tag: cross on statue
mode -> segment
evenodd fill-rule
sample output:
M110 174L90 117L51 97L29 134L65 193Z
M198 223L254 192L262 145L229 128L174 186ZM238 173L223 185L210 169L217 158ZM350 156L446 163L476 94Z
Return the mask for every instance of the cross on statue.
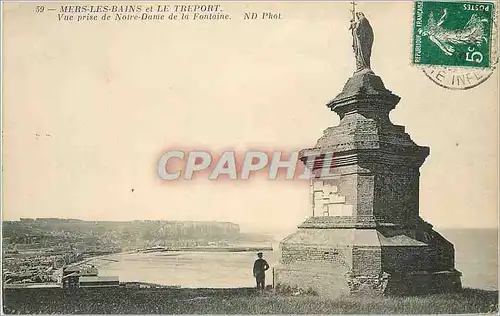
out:
M352 5L352 9L350 10L352 14L354 20L355 18L355 6L358 5L354 2L356 1L352 1L350 2Z

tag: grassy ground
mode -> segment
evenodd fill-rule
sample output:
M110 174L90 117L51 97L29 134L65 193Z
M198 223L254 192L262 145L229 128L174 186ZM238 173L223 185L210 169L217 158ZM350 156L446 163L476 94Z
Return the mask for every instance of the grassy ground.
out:
M278 314L337 314L341 313L356 314L414 314L423 313L427 314L444 313L448 314L461 313L496 313L498 309L498 291L490 291L466 289L456 293L409 297L378 297L354 296L331 299L310 295L289 295L273 293L272 290L261 294L252 289L140 289L108 288L78 289L71 291L60 289L27 289L5 289L3 294L4 312L8 314L130 314Z

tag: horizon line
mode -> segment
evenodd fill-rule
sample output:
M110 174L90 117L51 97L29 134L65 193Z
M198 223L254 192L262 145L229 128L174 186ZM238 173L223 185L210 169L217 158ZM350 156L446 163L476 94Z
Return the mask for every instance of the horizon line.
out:
M2 218L2 222L17 221L21 221L21 219L36 220L74 220L86 222L124 222L147 221L154 221L177 222L207 222L230 223L239 225L243 225L237 222L226 220L193 220L171 219L133 219L127 220L105 219L96 220L92 219L86 219L75 217L70 218L56 217L21 217L16 219L6 219ZM493 226L443 226L433 225L434 228L445 229L499 229L499 225ZM281 228L276 228L277 231L281 231L287 229L283 227ZM264 232L269 232L268 228L260 230ZM296 224L299 225L300 223Z

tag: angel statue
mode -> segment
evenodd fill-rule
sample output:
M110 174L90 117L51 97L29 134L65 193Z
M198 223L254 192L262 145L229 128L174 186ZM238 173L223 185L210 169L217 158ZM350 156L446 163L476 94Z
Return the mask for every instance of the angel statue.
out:
M373 30L368 20L362 12L355 12L354 7L351 11L353 16L351 20L351 24L349 30L353 31L352 32L353 40L353 49L355 54L356 62L356 72L366 69L371 69L370 61L372 48L374 37Z

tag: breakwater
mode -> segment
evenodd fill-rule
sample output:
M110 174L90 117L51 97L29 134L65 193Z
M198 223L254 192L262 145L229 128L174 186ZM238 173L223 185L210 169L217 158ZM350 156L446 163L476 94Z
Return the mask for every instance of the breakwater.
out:
M197 246L195 247L155 247L140 249L136 251L139 252L147 253L151 252L246 252L269 251L273 251L273 246L243 247L209 247Z

